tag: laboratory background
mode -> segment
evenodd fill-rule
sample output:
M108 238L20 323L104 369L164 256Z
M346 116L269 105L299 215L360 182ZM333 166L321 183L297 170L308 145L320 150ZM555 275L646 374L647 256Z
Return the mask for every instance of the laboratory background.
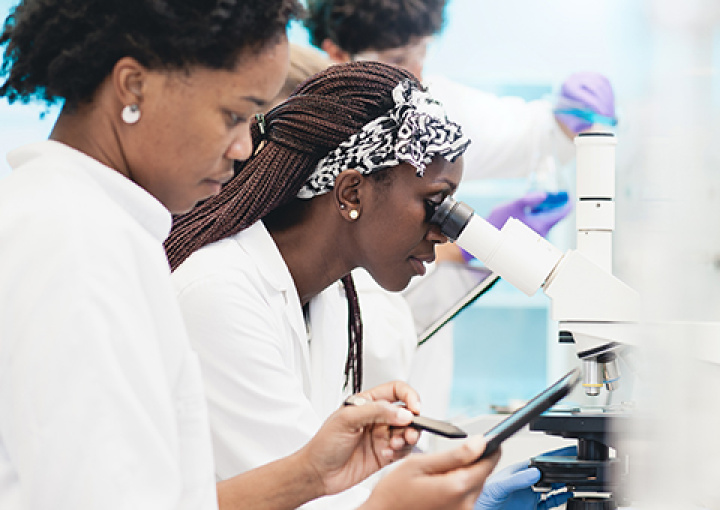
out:
M706 492L707 508L720 508L720 492L715 489L718 470L720 415L720 336L714 328L696 330L682 325L720 323L720 2L713 0L607 0L588 2L573 0L449 0L444 31L431 45L424 73L441 75L499 95L512 95L528 99L552 99L563 79L575 71L593 70L608 76L614 88L619 122L616 128L616 214L613 238L613 273L642 294L642 318L650 327L624 368L629 383L619 398L640 399L652 426L642 430L643 462L652 467L634 480L638 487L663 487L663 497L651 508L675 508L684 491ZM529 297L502 281L453 320L456 353L450 416L474 416L527 400L578 362L573 348L557 341L557 326L551 318L550 301L542 292ZM22 144L47 137L59 109L9 104L0 101L0 179L10 171L4 154ZM529 178L464 182L457 195L484 215L495 205L523 194L531 185ZM575 246L575 219L572 213L553 230L547 239L564 251ZM305 29L294 23L289 34L292 42L309 44ZM573 195L573 168L562 169L569 192ZM4 19L15 0L0 0L0 13ZM654 327L669 322L682 327Z

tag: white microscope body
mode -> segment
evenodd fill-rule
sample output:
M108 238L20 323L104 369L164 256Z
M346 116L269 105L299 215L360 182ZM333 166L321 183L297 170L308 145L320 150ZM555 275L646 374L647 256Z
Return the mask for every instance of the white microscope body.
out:
M578 357L584 362L584 387L587 395L598 395L602 386L615 390L619 376L614 352L625 344L636 345L641 306L639 294L612 274L612 232L614 228L615 164L615 137L610 133L588 133L576 137L577 155L577 218L578 236L577 249L564 253L521 222L511 217L500 231L476 214L465 204L448 197L439 207L431 221L440 225L443 233L515 287L531 297L540 287L551 300L551 317L558 322L561 339L575 342Z

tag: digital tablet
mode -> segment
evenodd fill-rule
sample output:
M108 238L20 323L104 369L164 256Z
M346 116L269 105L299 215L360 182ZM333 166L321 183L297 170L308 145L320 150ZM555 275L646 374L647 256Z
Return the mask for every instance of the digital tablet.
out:
M436 264L426 275L413 282L403 293L412 310L418 342L418 344L424 343L444 325L493 286L499 278L497 274L485 267L451 262L442 262Z
M537 395L530 401L484 434L487 441L485 450L478 460L490 455L496 450L504 440L511 436L569 394L578 383L581 373L580 369L575 368Z
M484 434L487 444L483 454L477 459L479 460L493 453L505 439L510 437L569 394L578 383L581 373L580 369L575 368L537 395L530 401ZM411 422L411 426L450 438L467 438L467 433L452 423L416 415ZM344 405L363 405L369 400L359 395L352 395L345 400Z

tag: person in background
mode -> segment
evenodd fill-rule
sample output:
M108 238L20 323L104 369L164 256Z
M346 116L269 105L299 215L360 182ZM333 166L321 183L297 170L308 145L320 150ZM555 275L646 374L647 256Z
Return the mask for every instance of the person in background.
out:
M166 2L155 0L22 0L3 25L0 46L5 46L0 96L12 101L64 102L49 139L17 149L8 155L13 171L0 185L0 509L72 510L129 508L188 509L241 508L289 509L326 494L342 491L407 453L419 434L408 426L418 395L400 382L362 393L367 405L337 409L309 442L288 456L216 485L205 397L196 355L190 346L171 283L162 244L171 227L171 213L184 213L216 193L234 176L233 164L252 155L248 120L278 93L288 67L286 24L302 10L295 0ZM481 438L451 452L412 458L384 479L368 501L375 508L438 508L471 506L499 455L474 464L485 445ZM433 502L440 484L448 501ZM409 410L389 404L401 400Z
M442 31L447 0L308 0L308 15L304 20L312 44L321 49L335 62L374 60L402 67L413 73L444 106L449 116L459 123L473 142L465 153L463 180L526 177L543 169L551 157L560 165L570 160L574 153L573 137L597 123L615 124L615 106L613 90L608 78L594 72L573 73L563 82L557 105L545 100L525 101L516 97L500 97L453 81L441 76L429 76L423 71L428 44ZM390 294L377 287L362 271L356 271L355 278L366 324L366 382L371 385L381 381L395 379L409 380L423 398L425 412L438 417L447 416L452 378L453 339L451 327L442 328L431 340L418 347L410 309L401 295ZM532 191L513 202L496 207L487 219L499 229L509 217L515 217L543 236L572 209L571 201L558 208L536 213L531 210L547 198L546 191ZM464 262L469 257L452 243L439 247L437 260ZM398 341L387 341L392 336Z
M285 100L303 82L312 76L322 71L333 64L324 53L312 47L301 45L294 43L289 43L289 67L285 82L277 96L267 105L263 109L265 113L270 110Z
M532 173L547 154L555 154L564 162L572 157L572 138L578 133L590 128L594 122L615 123L615 111L613 89L608 79L598 73L581 72L570 75L564 82L557 105L541 100L528 102L514 97L501 97L459 84L440 76L424 76L424 66L428 45L442 31L447 0L308 0L308 15L304 20L312 44L321 49L336 63L358 60L376 60L407 69L414 74L445 107L449 115L461 122L470 138L479 141L465 154L466 168L464 179L525 177Z

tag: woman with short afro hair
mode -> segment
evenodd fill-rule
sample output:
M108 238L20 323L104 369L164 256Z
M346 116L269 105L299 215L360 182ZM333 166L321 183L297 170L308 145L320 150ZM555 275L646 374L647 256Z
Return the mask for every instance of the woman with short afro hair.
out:
M287 457L216 485L203 384L170 283L168 265L162 245L171 227L171 213L183 213L215 194L234 176L233 163L251 156L249 119L278 93L288 68L286 24L303 11L295 0L23 0L12 10L3 27L0 44L5 47L0 94L11 102L64 103L49 140L20 147L7 155L13 172L0 183L0 507L4 510L177 509L247 508L290 509L323 495L344 490L390 462L405 455L418 433L406 427L412 415L389 403L400 399L416 410L418 396L404 384L390 384L364 393L368 404L337 410L307 444ZM483 441L456 452L453 475L467 480L466 490L478 491L494 462L465 468L483 450ZM395 486L426 480L432 457L402 466L378 493L377 505L391 506Z

